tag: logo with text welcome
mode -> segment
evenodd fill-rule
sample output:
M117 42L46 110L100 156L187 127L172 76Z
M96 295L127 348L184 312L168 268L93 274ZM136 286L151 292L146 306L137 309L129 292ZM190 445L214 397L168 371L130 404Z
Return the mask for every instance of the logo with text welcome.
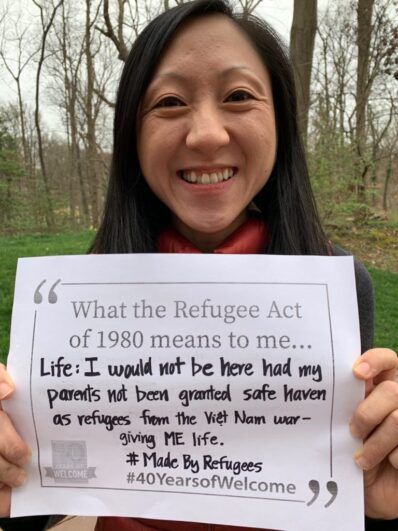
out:
M95 467L87 467L87 450L85 441L52 441L52 467L45 467L46 477L52 477L56 483L88 483L89 479L95 478Z

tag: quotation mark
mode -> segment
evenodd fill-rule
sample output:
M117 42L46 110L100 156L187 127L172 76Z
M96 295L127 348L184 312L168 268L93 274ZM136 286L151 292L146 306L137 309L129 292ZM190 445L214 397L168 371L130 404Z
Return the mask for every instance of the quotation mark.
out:
M50 304L54 304L57 302L58 298L55 292L55 288L61 281L61 279L58 279L50 288L48 295L48 301ZM45 278L37 287L34 293L34 297L33 299L35 304L41 304L43 300L43 297L40 291L40 290L47 280Z
M336 482L332 481L328 481L326 485L327 491L333 496L329 500L324 506L326 508L330 506L334 501L337 495L338 491L338 487ZM310 489L314 495L308 503L307 501L307 506L312 505L319 496L320 488L320 483L316 480L310 480L308 485Z

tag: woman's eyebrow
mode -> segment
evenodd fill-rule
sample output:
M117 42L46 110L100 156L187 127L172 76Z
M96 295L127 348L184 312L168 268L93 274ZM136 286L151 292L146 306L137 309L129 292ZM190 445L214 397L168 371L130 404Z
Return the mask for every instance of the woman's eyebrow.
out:
M166 79L171 79L177 81L181 84L188 84L188 78L183 75L173 71L167 71L165 72L156 74L150 83L147 90L146 96L150 95L156 88L158 84L162 82L162 80Z
M258 77L257 73L251 68L245 65L235 65L225 69L220 73L221 77L227 77L231 73L238 70L238 71L243 70L245 74L247 74L250 79L257 85L257 90L263 91L266 85L262 79Z
M160 73L156 74L154 80L155 82L159 78L172 78L176 79L180 81L189 81L190 77L186 75L170 70L171 71L167 71ZM239 70L245 70L255 75L253 70L249 67L244 65L235 65L225 69L220 72L220 77L224 77L234 71Z
M187 77L183 75L173 71L165 71L167 72L157 74L154 79L155 82L158 78L172 78L176 79L180 81L184 81L188 78Z
M244 71L257 86L258 90L264 90L264 83L253 70L253 69L245 65L233 65L222 70L219 74L219 78L225 78L230 74L236 71ZM173 79L183 84L190 84L190 76L170 70L156 74L156 75L151 84L150 89L154 88L163 79Z
M225 76L234 71L239 70L246 70L250 72L253 72L253 70L249 67L245 65L234 65L232 66L227 68L222 71L221 71L220 75Z

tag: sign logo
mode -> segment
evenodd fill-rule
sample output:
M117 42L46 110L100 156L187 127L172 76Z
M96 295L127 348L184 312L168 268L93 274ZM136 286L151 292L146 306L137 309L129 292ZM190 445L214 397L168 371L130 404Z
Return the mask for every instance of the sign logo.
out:
M89 479L95 478L95 467L87 467L87 450L85 441L52 441L52 467L45 467L46 477L52 477L56 483L66 483L87 484Z

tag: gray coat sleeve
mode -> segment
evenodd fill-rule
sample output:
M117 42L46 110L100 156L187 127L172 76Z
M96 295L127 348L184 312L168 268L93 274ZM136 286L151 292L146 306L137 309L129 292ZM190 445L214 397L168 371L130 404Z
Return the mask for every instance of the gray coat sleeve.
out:
M360 326L361 344L361 349L362 353L373 347L374 331L374 294L372 281L368 272L362 263L355 259L354 260L357 297ZM398 531L398 519L390 520L375 520L365 517L365 527L366 531ZM338 247L333 247L334 255L339 256L348 254Z
M372 348L374 336L374 294L372 281L370 276L364 265L361 262L354 258L355 275L357 296L360 328L361 344L361 351L362 353ZM336 256L344 256L348 254L340 248L336 246L333 246L333 254Z

